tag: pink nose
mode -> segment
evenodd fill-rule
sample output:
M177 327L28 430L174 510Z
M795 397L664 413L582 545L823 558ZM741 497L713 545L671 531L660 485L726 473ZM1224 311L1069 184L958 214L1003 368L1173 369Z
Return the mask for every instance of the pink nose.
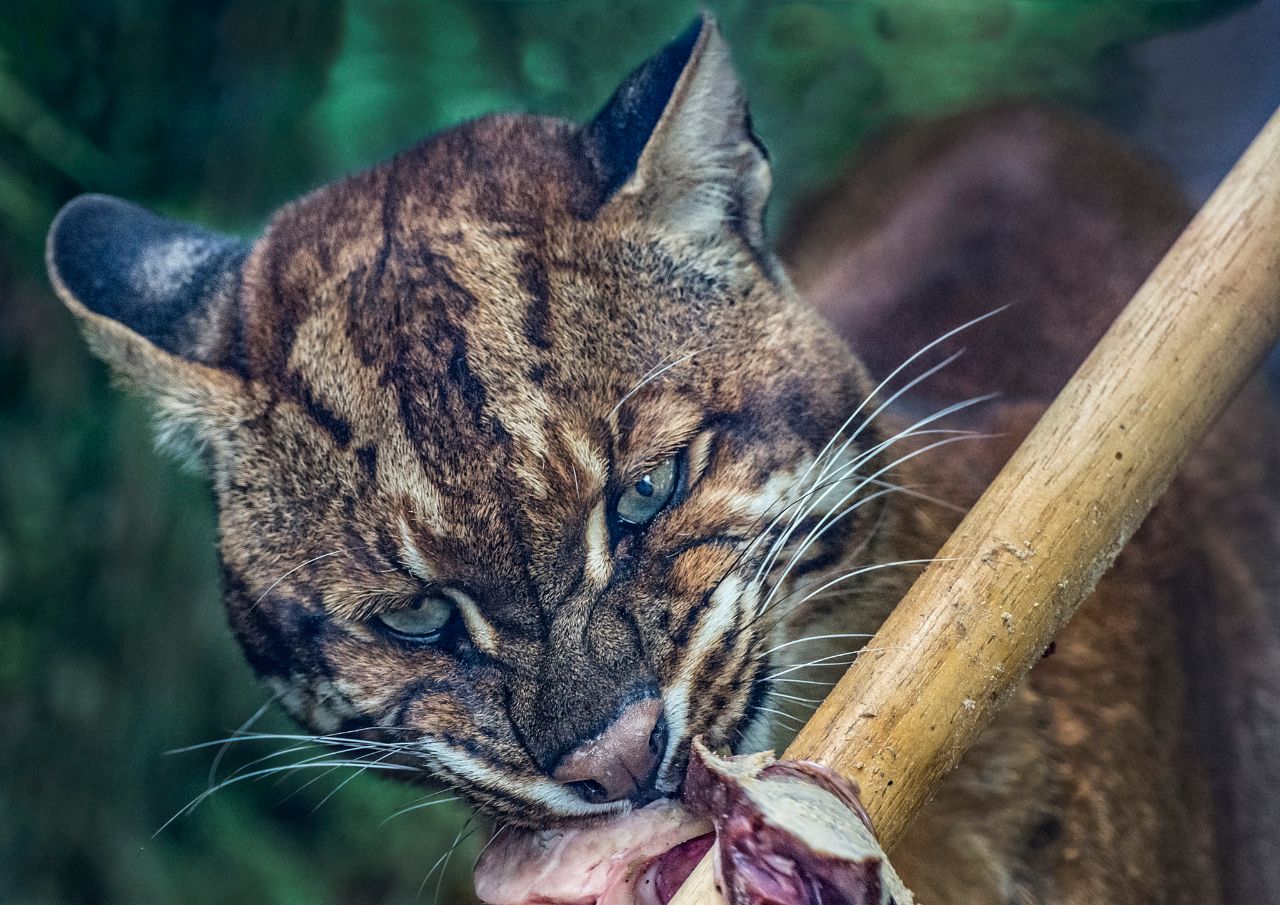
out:
M629 704L599 736L582 744L564 757L552 773L554 779L570 788L589 803L602 803L644 797L652 789L666 745L667 732L662 701L654 697Z

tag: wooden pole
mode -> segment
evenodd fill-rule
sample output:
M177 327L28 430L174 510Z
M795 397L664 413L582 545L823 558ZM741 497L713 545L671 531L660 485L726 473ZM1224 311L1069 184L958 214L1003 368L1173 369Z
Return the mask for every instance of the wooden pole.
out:
M818 761L857 781L883 847L891 851L913 818L1014 690L1132 536L1192 449L1280 338L1280 114L1278 110L1138 292L925 571L867 646L885 653L857 659L787 750L786 757ZM702 861L671 905L703 905L716 901L709 859Z

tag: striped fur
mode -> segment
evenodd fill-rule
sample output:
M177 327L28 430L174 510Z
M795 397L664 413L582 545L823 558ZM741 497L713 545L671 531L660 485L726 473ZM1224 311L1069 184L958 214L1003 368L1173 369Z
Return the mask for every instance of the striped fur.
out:
M466 124L285 208L253 243L170 222L113 199L81 198L60 214L48 241L51 278L98 352L157 402L165 440L187 443L208 466L217 496L227 612L249 661L302 723L357 764L373 760L444 780L501 821L540 826L606 812L549 778L557 757L602 728L637 688L662 695L669 732L659 791L676 792L692 736L736 747L776 747L851 659L956 521L955 506L969 504L1186 220L1186 207L1150 167L1079 125L1028 111L998 110L904 133L884 144L846 184L803 211L786 253L799 283L886 381L873 387L846 345L797 296L761 237L770 172L715 26L705 19L641 67L587 126L529 116L492 117ZM894 850L895 864L923 902L1063 905L1266 901L1266 860L1271 724L1252 698L1271 629L1261 591L1276 584L1270 527L1276 524L1275 416L1255 388L1245 394L1023 687ZM619 531L609 512L621 489L676 452L685 466L674 500L643 533ZM427 592L453 601L460 629L436 645L407 646L376 630L370 620ZM1013 399L965 420L1001 438L973 446L951 418L995 388ZM1202 676L1233 695L1206 715L1187 691ZM1194 716L1220 769L1207 782L1186 729ZM973 354L943 369L953 345L930 343L966 322ZM916 418L889 423L885 405L933 397ZM1023 303L998 319L983 317L1005 301Z
M768 169L715 27L706 19L644 66L589 127L530 116L491 116L447 131L367 172L336 182L285 208L209 289L191 286L192 242L147 219L154 247L117 252L124 286L140 297L187 285L186 328L144 333L134 307L107 304L84 272L83 248L125 242L139 230L94 224L147 217L91 199L68 208L50 238L53 280L101 353L157 398L166 424L196 436L216 488L226 602L232 627L251 664L299 720L316 733L352 732L404 743L403 757L428 768L507 821L541 824L619 807L588 804L547 778L562 753L599 732L634 688L654 688L666 698L670 737L658 789L676 791L691 737L731 746L765 716L763 679L780 658L765 655L795 620L757 614L770 591L784 596L865 548L880 499L815 539L792 565L799 543L843 494L824 494L783 549L771 546L790 520L777 518L800 491L796 480L870 388L848 349L799 300L760 240ZM611 532L607 511L620 489L675 452L686 460L681 499L640 535ZM443 592L457 603L467 631L447 644L410 648L373 631L369 619L427 592ZM875 445L871 428L843 456ZM195 248L237 246L202 236Z

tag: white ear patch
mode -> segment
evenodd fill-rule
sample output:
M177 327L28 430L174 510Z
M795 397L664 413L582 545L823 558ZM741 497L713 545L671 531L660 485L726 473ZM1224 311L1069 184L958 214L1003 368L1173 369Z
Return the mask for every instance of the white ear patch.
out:
M140 301L154 305L164 304L170 299L187 291L201 272L221 251L221 247L208 240L195 237L179 237L170 241L160 242L143 248L130 275L130 281Z

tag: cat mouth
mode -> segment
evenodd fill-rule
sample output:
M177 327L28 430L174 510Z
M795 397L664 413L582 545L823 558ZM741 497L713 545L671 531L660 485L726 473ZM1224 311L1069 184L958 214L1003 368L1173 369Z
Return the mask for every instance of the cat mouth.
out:
M799 760L777 761L771 753L720 757L696 742L681 801L663 800L608 821L572 830L517 831L496 838L477 864L475 889L487 905L669 905L700 860L716 844L715 883L734 903L765 902L788 905L915 901L888 862L854 784L826 766Z
M583 822L538 829L507 826L497 834L476 863L473 877L477 896L484 905L667 905L716 841L713 823L708 817L693 813L683 800L684 783L674 797L663 797L619 814ZM744 725L752 720L750 709L740 722ZM742 736L741 724L731 735Z
M541 830L504 829L486 849L476 865L474 878L477 895L487 905L666 905L715 841L711 821L695 816L676 800L662 799L612 818L582 826Z

